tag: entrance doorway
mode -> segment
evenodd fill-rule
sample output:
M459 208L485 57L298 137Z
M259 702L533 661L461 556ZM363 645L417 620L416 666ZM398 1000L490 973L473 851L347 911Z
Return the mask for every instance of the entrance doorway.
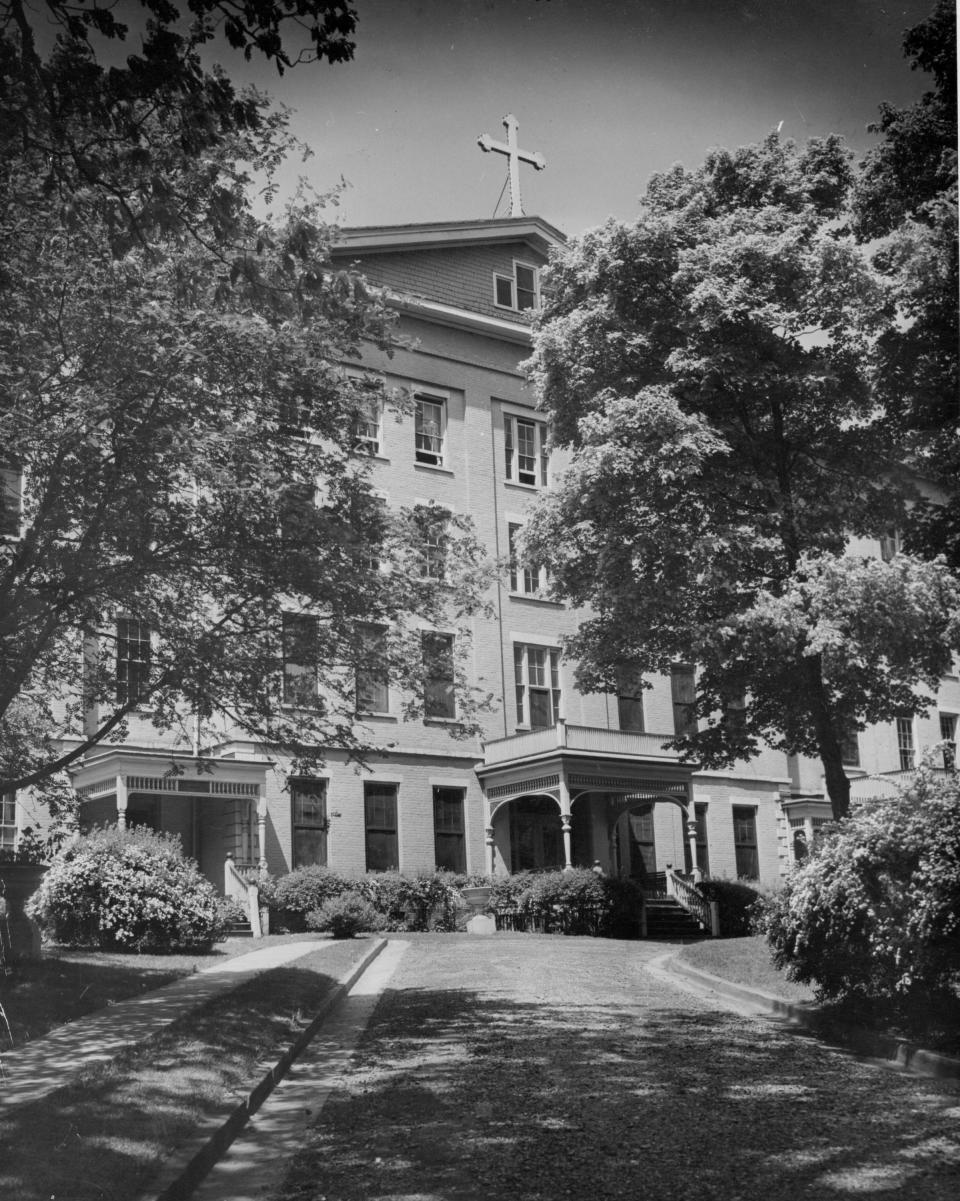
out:
M510 842L511 860L510 869L512 873L528 870L544 870L564 867L562 828L558 806L547 797L525 797L510 803Z

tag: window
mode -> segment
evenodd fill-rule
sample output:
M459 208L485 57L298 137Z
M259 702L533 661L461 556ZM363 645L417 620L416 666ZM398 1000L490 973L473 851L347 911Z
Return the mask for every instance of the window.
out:
M746 735L746 717L747 705L745 693L739 693L727 697L724 703L723 714L723 720L728 736L733 739L743 739Z
M676 664L671 667L671 689L675 735L684 736L698 733L697 721L693 708L695 700L695 679L693 666L683 664Z
M356 703L358 711L373 714L389 712L389 683L386 633L383 628L371 625L361 627L361 661L356 673Z
M116 628L116 703L123 705L135 705L146 696L151 659L151 642L149 625L137 619L119 619Z
M328 830L326 780L300 777L291 781L292 822L293 832L293 868L312 865L327 866L327 834Z
M694 803L694 813L696 825L696 866L705 876L709 874L709 858L707 824L707 805L703 803Z
M940 733L941 741L945 744L943 748L943 765L946 770L951 771L956 768L956 741L957 715L940 713L939 717Z
M628 813L627 826L629 842L630 868L630 877L641 880L647 874L656 872L656 854L654 822L652 808L648 805L645 809Z
M444 454L445 419L445 401L441 398L418 394L415 399L415 462L435 466L443 466Z
M517 555L516 540L521 528L521 524L511 523L508 526L508 539L510 570L510 591L527 595L538 595L546 588L548 581L546 567L529 564L520 565Z
M316 490L312 485L302 484L293 484L285 488L280 499L280 524L281 544L288 549L307 549L313 541L317 530L316 523Z
M397 870L399 866L397 814L397 785L372 782L364 782L365 839L366 871L388 871Z
M444 580L446 573L448 512L441 507L421 505L415 509L414 514L419 533L422 559L420 573L424 578L440 581Z
M494 300L497 307L512 309L516 311L526 311L536 308L538 304L538 291L539 275L538 268L532 265L514 261L512 275L494 274Z
M902 537L900 531L891 529L880 537L880 552L882 560L889 562L901 551L902 545Z
M433 799L435 847L435 862L437 868L462 873L466 872L465 834L464 815L465 789L455 787L433 786Z
M913 717L909 715L904 715L896 717L896 728L900 770L912 770L915 766L915 749L913 727Z
M22 513L22 474L19 469L8 466L0 466L0 537L16 538L20 536Z
M858 731L852 726L842 731L840 739L842 761L844 765L859 767L860 763Z
M0 849L12 851L16 849L18 831L15 793L7 793L0 796Z
M544 728L554 725L559 721L561 696L559 670L559 650L524 644L514 644L514 657L517 725L533 728Z
M617 669L617 701L619 730L627 732L643 732L645 728L642 693L642 679L639 673L631 667L622 666Z
M283 682L283 703L303 708L315 708L318 700L317 671L318 659L318 625L315 616L285 613L282 618Z
M454 635L424 631L422 635L422 648L425 690L424 697L424 715L428 718L454 719L456 715L454 657Z
M508 414L504 418L505 442L505 474L508 481L535 487L546 487L548 482L548 471L549 457L546 442L546 431L543 423L512 416Z
M383 383L375 377L365 377L352 380L358 390L353 426L354 446L356 450L372 455L379 455L382 441Z
M759 875L756 822L756 810L751 807L733 806L733 815L736 869L738 878L757 879Z

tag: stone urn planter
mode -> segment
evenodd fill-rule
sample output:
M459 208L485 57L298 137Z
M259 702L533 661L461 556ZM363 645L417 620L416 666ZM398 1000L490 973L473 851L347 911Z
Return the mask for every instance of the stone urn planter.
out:
M479 913L484 910L490 899L493 889L489 886L471 886L461 889L461 894L469 909L474 913Z
M40 932L36 923L25 915L24 909L26 902L37 890L47 870L47 865L7 863L0 862L0 944L6 961L27 957L39 958L41 943Z

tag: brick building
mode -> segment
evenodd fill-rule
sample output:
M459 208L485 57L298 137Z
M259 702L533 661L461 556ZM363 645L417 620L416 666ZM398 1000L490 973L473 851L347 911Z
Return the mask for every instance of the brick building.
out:
M125 745L98 747L72 774L89 823L121 819L176 831L211 880L223 882L226 858L239 867L263 862L276 875L311 861L354 872L395 867L410 873L442 866L475 874L599 862L606 872L636 875L673 866L773 884L800 855L829 813L818 764L769 751L733 770L695 772L663 745L683 725L692 669L682 664L647 690L625 688L622 695L580 695L560 651L561 636L574 628L578 614L549 599L537 571L513 569L493 588L494 617L473 619L470 672L498 698L480 741L455 742L445 727L456 718L453 697L440 698L423 721L405 721L389 681L370 681L363 720L373 741L392 749L362 770L334 749L317 779L290 779L282 758L266 756L254 744L234 740L212 749L212 773L170 775L171 755L189 765L191 748L169 745L144 715L133 715ZM473 518L477 535L492 555L505 562L528 507L564 464L548 447L545 426L519 367L530 352L530 318L539 301L539 272L562 235L539 217L348 229L333 252L338 264L356 264L398 310L405 344L389 356L370 346L361 365L414 398L415 414L400 422L372 410L363 432L376 486L388 505L432 505ZM869 730L847 748L854 795L886 786L870 778L879 772L892 781L912 768L923 746L954 737L960 705L960 681L946 677L931 715ZM31 816L28 797L3 799L0 843L11 845ZM863 544L864 553L888 553L892 548Z

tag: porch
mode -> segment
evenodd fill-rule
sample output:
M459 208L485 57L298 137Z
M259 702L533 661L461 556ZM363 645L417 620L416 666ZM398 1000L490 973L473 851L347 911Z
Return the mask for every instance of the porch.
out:
M560 723L485 743L483 760L476 769L484 794L487 869L491 874L534 868L595 866L612 875L629 875L641 880L675 863L697 877L698 830L693 803L692 780L694 765L681 762L678 752L665 746L672 734L634 733Z

